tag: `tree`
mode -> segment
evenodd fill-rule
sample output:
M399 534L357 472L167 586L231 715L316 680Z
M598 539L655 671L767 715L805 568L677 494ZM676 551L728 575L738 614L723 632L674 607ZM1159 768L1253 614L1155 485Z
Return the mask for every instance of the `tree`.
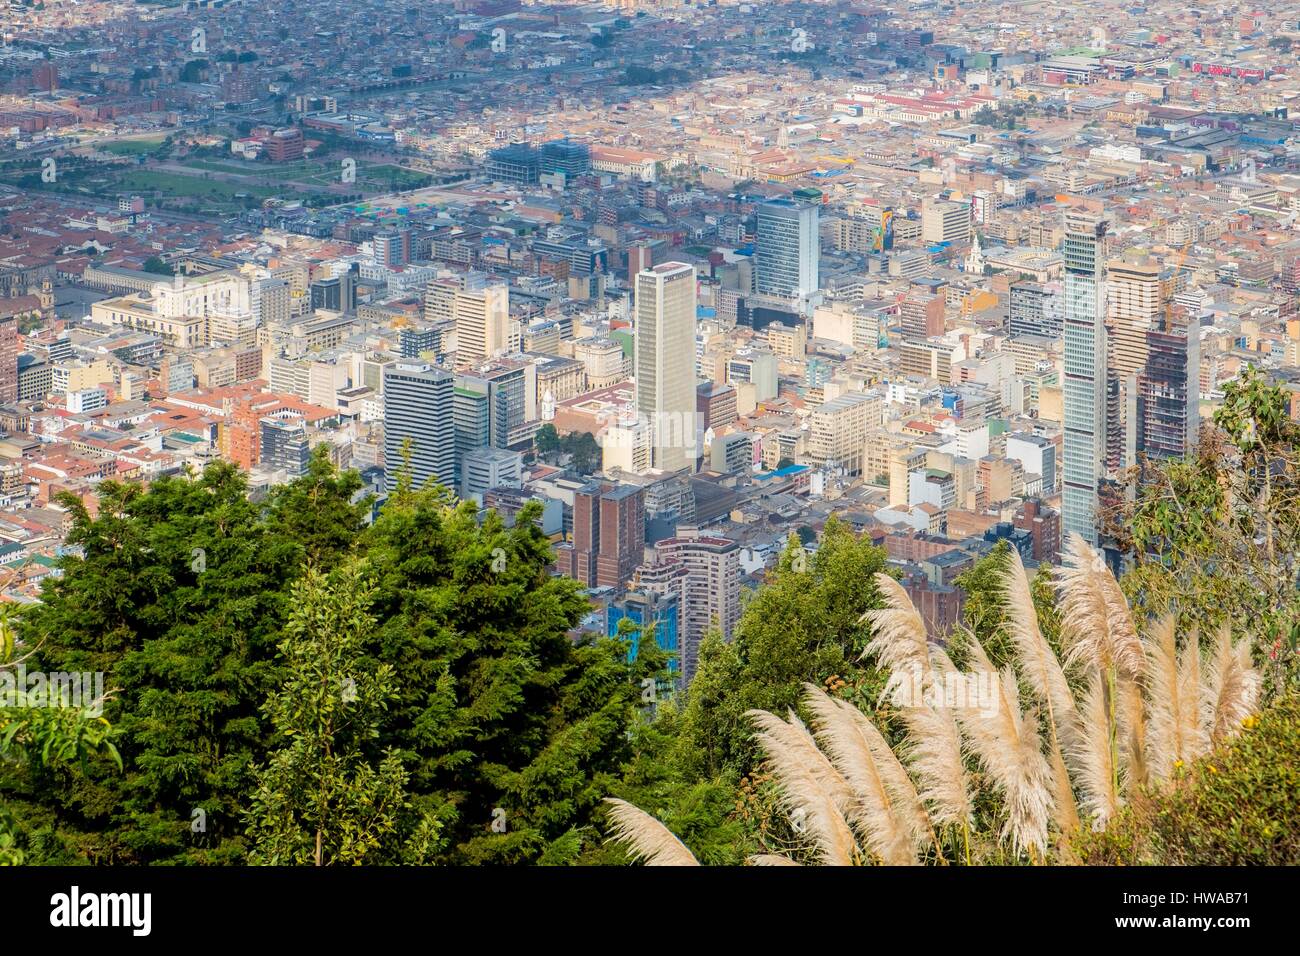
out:
M201 82L204 73L209 65L207 59L195 59L187 62L182 69L180 76L181 81L191 83Z
M536 431L534 440L537 453L543 456L553 455L561 450L562 443L555 426L549 422L544 424Z
M573 467L581 475L589 475L601 469L602 453L600 447L591 433L584 432L579 434L567 436L566 449L573 457Z
M72 695L73 688L61 684L57 695L46 674L46 683L28 687L26 671L20 669L32 654L18 655L18 629L21 613L17 605L6 602L0 605L0 762L19 760L36 767L51 768L97 756L107 757L119 772L122 768L120 756L113 741L115 731L102 715L103 696L85 699L87 690L102 696L102 687L77 687L77 698ZM26 854L19 844L12 815L4 803L0 801L0 866L21 865L26 861Z
M107 481L100 485L99 515L93 519L79 500L66 494L58 500L72 518L68 544L82 552L61 559L62 577L48 579L40 603L25 613L19 629L25 643L34 648L32 666L46 671L103 672L111 693L103 715L117 728L123 771L109 775L109 761L99 754L67 767L0 766L0 799L8 803L25 838L40 844L33 862L231 863L245 860L243 814L252 785L251 768L265 752L270 731L260 708L278 681L276 647L287 606L289 584L299 575L307 545L294 539L289 524L270 532L262 509L248 499L246 480L233 465L218 462L194 478L159 478L150 487ZM336 504L320 501L321 513L335 512Z
M154 274L170 276L174 275L174 269L157 256L152 256L145 260L142 266L143 271Z
M529 503L508 529L493 512L480 522L472 502L453 505L430 489L392 498L362 542L374 574L376 630L366 652L370 662L390 664L401 677L400 693L390 706L378 744L397 748L411 773L410 790L419 812L444 821L448 845L438 859L454 863L564 862L578 853L582 836L620 767L631 755L628 738L652 656L629 662L627 643L618 639L569 636L590 607L573 580L551 576L552 546L539 527L540 507Z
M1251 366L1225 387L1223 402L1203 431L1195 451L1185 459L1142 462L1127 478L1133 493L1104 516L1106 532L1136 565L1124 578L1125 590L1144 613L1161 614L1172 608L1210 627L1229 622L1256 637L1257 645L1269 655L1268 679L1272 686L1293 685L1300 677L1300 597L1295 585L1300 563L1300 426L1290 418L1287 394Z
M1080 855L1088 865L1232 866L1300 864L1300 832L1293 823L1300 815L1300 696L1291 693L1246 722L1245 732L1189 766L1177 787L1153 790L1144 800L1133 802L1105 832L1081 834Z
M28 706L25 701L0 699L0 761L24 760L32 766L53 770L65 765L80 763L92 757L106 758L120 772L121 758L113 742L114 728L95 709L61 703L55 706ZM29 856L21 846L14 819L8 807L0 801L0 866L23 865ZM11 668L13 664L3 664L0 668Z
M785 851L750 856L759 865L1069 862L1085 825L1100 827L1118 819L1123 802L1147 791L1177 793L1185 766L1254 729L1260 676L1250 661L1249 639L1236 641L1226 628L1212 639L1209 660L1202 662L1197 638L1190 634L1179 652L1173 615L1140 631L1118 586L1098 554L1074 535L1060 576L1068 649L1063 661L1043 638L1031 596L1030 582L1015 552L1009 552L1002 585L1014 638L1014 663L999 671L973 639L967 665L959 670L943 649L929 641L924 622L902 588L882 574L885 608L871 614L874 632L867 651L903 685L919 693L897 700L898 740L888 725L888 714L852 703L839 689L806 682L801 689L802 720L791 710L745 712L784 810L796 824ZM1224 843L1252 846L1254 862L1269 862L1268 837L1278 827L1286 828L1295 802L1294 773L1280 772L1295 741L1294 712L1285 731L1234 770L1235 783L1204 816L1215 817ZM613 834L638 857L688 866L696 859L659 821L615 801ZM1268 780L1268 803L1242 839L1235 807L1262 778ZM1083 673L1081 693L1065 677L1067 667ZM1106 697L1124 698L1115 735L1117 710Z
M313 449L306 473L298 480L274 488L268 499L268 531L282 534L302 545L305 560L314 567L328 568L354 548L372 505L373 495L360 496L362 481L355 471L339 472L330 461L328 445L322 444Z
M266 763L256 771L249 821L250 863L278 865L325 865L423 861L434 850L439 824L430 817L415 817L405 790L409 777L396 750L390 748L373 757L368 751L379 734L384 709L398 695L392 665L358 666L360 654L376 623L367 611L374 595L359 563L351 561L330 577L313 568L292 587L293 608L278 649L286 679L267 701L264 712L276 731L275 747Z
M687 696L682 732L686 742L682 756L699 779L721 776L734 781L755 770L757 754L744 713L755 708L782 713L798 704L804 682L845 687L860 699L873 701L884 684L876 669L858 664L869 632L861 617L880 600L872 576L885 569L885 552L832 516L826 523L818 548L810 556L793 536L777 564L744 610L731 643L724 642L716 635L705 640L700 649L698 669Z

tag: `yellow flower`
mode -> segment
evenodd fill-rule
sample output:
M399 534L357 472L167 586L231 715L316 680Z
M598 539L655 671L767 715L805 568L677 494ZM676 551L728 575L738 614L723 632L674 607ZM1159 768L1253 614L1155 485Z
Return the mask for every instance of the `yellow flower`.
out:
M1212 765L1208 765L1208 768L1210 772L1218 774L1218 771L1216 767Z

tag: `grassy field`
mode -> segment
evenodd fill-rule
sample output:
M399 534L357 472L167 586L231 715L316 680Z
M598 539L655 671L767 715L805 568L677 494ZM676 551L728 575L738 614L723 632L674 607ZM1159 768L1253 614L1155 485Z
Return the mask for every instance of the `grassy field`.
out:
M294 183L323 189L340 183L342 157L330 159L278 164L242 161L237 159L223 160L200 158L180 160L186 168L246 178L250 183ZM415 188L426 183L428 175L393 165L360 162L356 171L356 183L361 191L385 191Z
M196 156L190 159L167 162L168 168L132 164L80 163L73 168L61 167L57 185L40 182L37 167L0 167L0 181L19 183L32 188L110 198L123 194L141 194L148 201L183 210L228 213L268 198L315 198L317 202L347 190L339 189L342 156L287 164L251 163L234 157ZM371 195L413 188L426 183L426 175L393 165L360 162L356 171L355 192ZM162 143L162 137L102 144L99 148L119 155L144 157Z
M137 192L148 192L157 191L169 196L214 199L218 201L233 199L237 194L250 194L263 199L281 194L276 187L208 180L195 176L149 170L131 170L117 177L117 185L120 189Z
M96 147L103 152L124 156L130 156L151 153L157 150L164 143L165 136L121 140L100 145Z

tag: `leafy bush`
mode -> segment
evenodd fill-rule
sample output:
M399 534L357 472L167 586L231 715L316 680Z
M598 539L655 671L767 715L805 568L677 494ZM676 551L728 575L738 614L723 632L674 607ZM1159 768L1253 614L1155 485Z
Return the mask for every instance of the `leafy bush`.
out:
M1300 817L1300 695L1290 694L1248 721L1246 731L1192 766L1183 780L1166 792L1136 801L1104 832L1085 836L1079 843L1084 863L1120 865L1300 865L1300 832L1294 824Z

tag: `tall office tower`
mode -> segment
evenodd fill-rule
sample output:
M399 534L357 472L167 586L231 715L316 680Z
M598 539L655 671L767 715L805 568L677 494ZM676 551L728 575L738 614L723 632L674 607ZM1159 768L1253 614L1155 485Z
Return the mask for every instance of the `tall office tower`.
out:
M454 490L456 481L455 426L453 404L454 375L424 363L398 362L384 370L384 449L387 486L390 491L396 486L397 473L404 467L403 442L410 440L410 469L413 488L419 488L432 481Z
M624 589L631 578L637 566L643 559L645 543L645 490L636 486L615 486L607 489L600 495L600 548L596 563L596 586Z
M1011 336L1030 335L1057 338L1062 334L1061 301L1061 287L1055 283L1045 285L1031 282L1015 282L1010 287L1007 331Z
M660 470L673 471L693 465L696 457L697 435L695 353L696 315L696 278L693 266L677 262L668 262L643 271L636 278L636 321L634 333L636 372L636 402L640 419L652 427L651 466Z
M677 656L670 667L675 673L678 690L685 686L683 668L685 659L687 588L690 571L684 564L674 561L656 561L636 568L632 586L635 593L651 596L663 602L671 602L677 608L671 649ZM662 632L656 631L656 638L663 638Z
M819 207L813 204L779 199L758 206L755 253L757 293L807 301L819 288Z
M291 477L300 476L306 472L310 458L310 448L303 417L294 413L279 413L260 419L260 462L264 468L274 471L284 470Z
M457 362L462 365L479 363L505 351L508 345L509 317L509 288L503 283L485 283L481 277L467 277L467 288L459 290L455 296L453 308L457 334Z
M372 241L374 262L390 268L397 268L407 264L409 260L410 238L409 230L385 230L375 235Z
M7 404L18 401L18 325L16 317L11 315L0 320L0 403Z
M697 669L699 644L711 629L717 628L725 639L730 639L740 616L740 576L739 547L735 541L680 528L678 536L655 543L656 564L677 564L685 567L687 572L683 584L685 606L681 639L683 683L688 686ZM647 568L637 574L644 585Z
M455 456L458 483L464 483L464 463L469 455L480 449L491 447L491 420L490 397L487 389L479 390L465 387L457 381L453 388L452 406Z
M1139 377L1148 359L1148 337L1160 313L1164 287L1159 264L1143 251L1130 249L1124 256L1108 262L1106 296L1107 318L1108 368L1107 469L1113 474L1136 463L1136 453L1140 444L1138 415Z
M606 482L591 482L575 492L573 510L573 541L567 553L569 563L566 568L561 559L561 570L586 587L608 587L620 590L626 586L643 557L645 542L645 490L639 486L614 484Z
M311 308L342 312L355 312L357 301L356 287L360 271L354 262L346 271L335 277L311 282L310 295Z
M1200 350L1199 345L1199 321L1195 316L1173 320L1168 326L1152 331L1149 337L1150 348L1147 364L1139 380L1139 414L1142 424L1139 438L1141 450L1153 458L1183 457L1193 450L1199 437Z
M1064 298L1063 321L1064 345L1064 436L1062 514L1064 532L1080 534L1091 545L1098 540L1098 482L1104 471L1106 427L1106 364L1105 293L1102 281L1108 222L1097 215L1081 211L1066 211L1061 246L1064 259Z
M863 474L868 435L882 425L882 404L878 395L851 391L817 407L812 413L807 441L807 456L815 463L844 469L849 475Z
M629 282L635 283L636 276L642 271L650 268L653 264L655 246L648 242L639 242L627 248Z
M490 152L485 163L485 173L489 179L498 182L517 185L535 185L539 178L539 153L528 143L513 143Z
M662 594L650 591L630 591L620 600L611 602L606 609L606 634L610 637L618 636L620 623L625 619L643 632L652 626L654 639L661 649L674 655L669 664L669 670L677 689L681 689L680 635L681 599L677 594ZM631 656L634 661L639 653L639 632L631 636Z
M572 538L569 544L557 547L557 562L562 573L586 587L594 587L596 578L596 561L600 545L600 514L599 499L601 491L601 484L593 482L575 491L572 513Z
M925 338L943 335L945 326L945 297L913 286L899 303L900 325L904 335L919 338Z
M538 175L562 173L567 181L590 172L591 167L590 148L586 143L571 142L567 138L544 143L539 151L538 162Z
M1108 262L1106 297L1109 353L1108 368L1121 383L1141 370L1146 364L1148 349L1147 337L1159 316L1162 302L1160 268L1158 263L1143 253L1132 252L1124 257Z
M1107 475L1114 476L1124 469L1136 464L1138 413L1137 409L1138 377L1133 374L1122 380L1108 369L1106 380L1105 470Z
M423 298L423 317L427 323L454 322L456 297L463 285L464 276L443 277L430 281L426 287Z
M922 203L921 228L923 242L931 243L964 243L971 239L971 205L967 203L929 199Z
M445 350L444 335L448 328L447 323L438 323L430 326L401 328L399 332L399 353L403 358L418 359L424 353L430 353L440 357Z
M504 360L482 367L477 371L456 375L456 394L472 392L486 396L489 433L487 445L498 448L509 448L530 441L537 426L536 367L533 363Z
M286 279L277 277L265 270L248 270L250 312L258 318L259 325L265 326L286 324L289 320L291 312L290 284Z

